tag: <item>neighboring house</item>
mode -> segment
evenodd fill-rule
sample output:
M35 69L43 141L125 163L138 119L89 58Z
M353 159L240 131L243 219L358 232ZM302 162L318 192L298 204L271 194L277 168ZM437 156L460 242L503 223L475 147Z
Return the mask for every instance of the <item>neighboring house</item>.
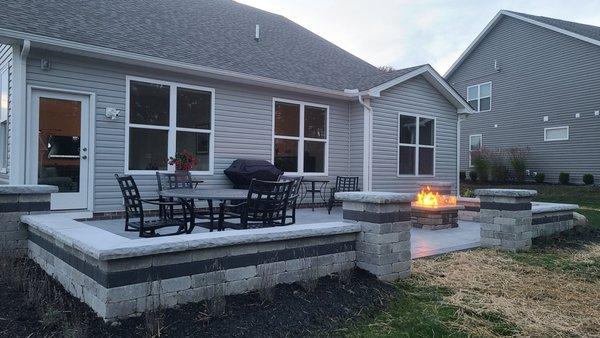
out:
M461 124L461 170L468 171L470 161L469 150L477 149L481 146L491 148L530 147L528 169L532 172L544 172L548 181L557 182L560 171L570 173L572 182L581 183L583 174L591 173L600 178L600 104L600 28L593 26L508 11L500 11L450 69L445 76L448 82L479 111Z
M52 195L53 209L84 209L99 212L122 210L122 200L113 174L134 174L144 195L156 194L155 171L175 171L165 161L178 150L187 149L201 159L192 174L205 180L204 187L223 187L231 185L222 172L237 158L269 159L288 174L334 178L338 175L359 175L363 190L416 191L418 181L441 180L457 183L457 123L459 115L472 112L467 103L428 65L388 72L384 72L283 17L230 1L130 1L4 1L0 17L0 61L3 99L2 146L3 180L15 184L56 184L62 192Z

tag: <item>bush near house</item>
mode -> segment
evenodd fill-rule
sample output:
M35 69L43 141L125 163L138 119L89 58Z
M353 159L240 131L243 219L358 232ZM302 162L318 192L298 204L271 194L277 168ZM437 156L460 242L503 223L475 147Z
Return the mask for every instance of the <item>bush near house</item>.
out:
M569 173L561 172L559 175L559 182L564 185L569 184L570 178L570 177Z
M477 172L473 170L469 172L469 176L470 180L474 182L477 181L478 175L477 177Z
M534 178L536 183L540 183L540 184L544 182L545 178L545 174L540 172L537 172Z
M529 148L513 147L508 150L510 164L514 172L515 178L518 183L522 183L525 181L526 173L527 161L527 157L529 153Z
M488 181L488 176L490 168L490 164L486 154L487 153L485 149L480 149L482 150L472 152L472 162L476 175L477 181L483 183Z
M466 172L462 171L460 171L459 176L460 181L465 181L466 179Z
M588 173L583 175L583 183L586 185L592 185L594 182L594 177L593 175Z
M507 181L509 175L507 166L505 164L505 151L499 148L497 149L487 149L484 153L488 160L490 167L490 178L492 182L497 183L503 183Z

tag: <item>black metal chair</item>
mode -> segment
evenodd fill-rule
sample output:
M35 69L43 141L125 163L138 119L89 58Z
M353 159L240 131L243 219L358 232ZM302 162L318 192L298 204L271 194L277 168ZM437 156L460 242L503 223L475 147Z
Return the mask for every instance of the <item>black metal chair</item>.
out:
M138 231L140 237L153 237L184 234L188 231L188 222L193 228L193 217L188 217L188 212L193 213L192 206L185 201L162 201L159 199L141 199L136 183L132 176L126 176L120 177L115 173L115 177L120 187L124 201L125 209L125 231ZM160 209L167 210L165 208L180 207L182 211L182 217L178 218L173 218L169 217L162 212L157 219L149 219L145 217L143 204L157 205ZM175 227L178 229L173 232L162 234L156 231L168 227ZM132 219L138 219L137 221Z
M177 189L192 189L197 186L192 179L191 174L187 172L164 173L156 172L157 182L159 192L164 190ZM187 201L194 209L194 217L208 219L211 231L214 226L214 213L212 200L207 200L208 207L208 211L199 210L195 208L195 204L193 198ZM170 207L168 210L168 216L173 218L181 215L181 209ZM173 201L173 198L165 199L160 197L161 201ZM166 208L160 212L163 213L167 213Z
M246 201L241 203L228 205L224 202L221 204L219 218L219 230L224 230L225 213L228 219L235 218L240 218L240 228L254 228L278 226L286 225L286 214L290 196L294 182L290 181L277 182L267 181L261 181L253 179L250 185Z
M288 211L291 211L291 215L286 213L286 217L290 221L286 221L286 225L293 225L296 221L296 210L302 184L303 177L301 176L292 177L280 176L279 181L292 181L293 183L288 203Z
M337 176L336 181L335 187L331 187L330 196L328 203L328 214L330 214L334 204L336 201L335 197L335 193L340 192L346 192L361 191L358 187L358 183L359 177Z

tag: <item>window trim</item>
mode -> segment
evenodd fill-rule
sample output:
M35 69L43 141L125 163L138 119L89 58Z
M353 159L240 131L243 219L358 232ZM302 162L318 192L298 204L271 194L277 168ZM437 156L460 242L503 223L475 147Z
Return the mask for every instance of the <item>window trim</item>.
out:
M126 80L125 127L125 148L124 173L132 175L154 175L157 171L163 173L170 173L175 172L175 166L171 165L167 165L167 170L129 170L129 138L130 128L136 128L162 130L168 131L168 136L167 157L174 156L176 149L176 137L177 131L186 131L210 134L209 139L210 144L209 149L209 170L205 171L189 171L193 175L214 175L214 160L215 156L214 151L215 113L215 89L213 88L193 85L182 83L147 78L127 75ZM169 86L170 93L169 112L169 126L161 126L130 123L130 89L131 81L136 81ZM211 92L211 130L201 129L177 127L177 88L181 88Z
M479 137L480 139L480 145L482 150L483 148L483 138L482 134L471 134L473 135L469 135L469 149L468 154L469 164L469 168L473 168L472 159L472 158L471 154L473 150L471 148L471 139L474 137Z
M271 163L274 164L275 154L275 139L280 138L278 139L298 140L298 172L284 172L284 175L291 176L329 176L329 149L330 127L330 106L311 102L286 99L275 97L272 98L272 135L271 139L272 143L271 159ZM275 111L277 102L301 105L300 106L299 127L299 136L279 136L275 135ZM309 138L304 137L304 113L304 106L308 106L326 109L326 136L325 140L321 139ZM325 155L324 172L314 172L304 173L304 141L313 141L325 143Z
M469 88L477 87L477 109L473 110L478 113L481 112L487 112L491 111L492 107L492 81L487 81L489 82L484 82L482 83L469 86L467 86L466 99L467 103L469 102L468 98L468 94ZM482 99L481 95L480 94L480 88L482 85L486 85L487 84L491 85L490 86L490 92L489 96L487 96L486 96L482 98L487 98L489 97L490 101L490 108L486 110L480 110L480 100Z
M399 112L397 118L397 136L396 149L397 153L396 162L396 175L398 178L415 177L429 177L431 178L436 176L436 169L437 147L438 138L437 133L437 117L423 114L419 114ZM416 144L410 144L400 143L400 119L402 115L409 116L417 118L417 125L420 118L432 119L434 122L434 143L432 146L428 145L419 145L420 128L416 128ZM400 164L400 146L408 146L416 148L415 153L415 174L399 174ZM433 174L420 175L419 171L419 150L421 147L426 148L433 149Z
M6 65L0 69L0 103L1 105L3 87L2 89L2 78L5 73L7 78L6 99L6 105L7 103L6 112L6 120L1 122L6 124L6 133L4 136L4 155L3 153L4 158L0 159L0 163L4 161L4 166L0 166L0 173L6 174L8 173L9 159L9 136L10 128L9 124L10 116L9 117L10 109L9 105L10 101L10 74L9 67L10 66Z
M544 140L545 142L564 141L568 141L570 138L570 130L569 126L560 126L556 127L550 127L544 128ZM567 134L566 138L556 139L548 139L547 135L547 131L550 130L556 130L559 129L566 129L567 133Z

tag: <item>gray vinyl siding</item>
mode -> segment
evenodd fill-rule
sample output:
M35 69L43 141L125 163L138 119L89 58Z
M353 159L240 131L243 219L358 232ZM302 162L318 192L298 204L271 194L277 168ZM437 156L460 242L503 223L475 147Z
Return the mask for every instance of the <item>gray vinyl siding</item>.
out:
M600 116L594 116L594 111L600 110L600 47L544 28L505 16L451 76L447 81L465 98L467 86L492 81L492 111L474 114L461 124L461 170L468 170L469 134L483 134L483 146L491 148L530 147L528 169L545 173L547 181L557 182L559 172L570 172L572 182L581 184L581 176L588 172L600 178ZM570 139L565 141L544 142L544 127L570 126ZM501 71L493 70L494 60L498 61ZM548 116L549 122L543 122L543 116ZM580 113L580 118L575 118L575 113Z
M362 190L363 178L363 160L364 138L364 107L357 101L355 101L350 104L350 157L349 155L350 163L349 174L352 176L359 176L359 185Z
M457 118L456 108L449 103L424 77L418 76L381 93L381 97L372 99L371 104L373 108L373 170L372 187L374 191L417 192L419 182L434 180L452 182L455 190L457 177L456 172L457 165L456 160L456 128ZM435 145L435 177L398 177L398 113L406 113L436 118Z
M0 184L7 184L9 179L10 169L10 141L11 133L12 124L11 126L12 112L12 98L13 76L12 58L13 54L11 46L7 45L0 44L0 69L7 67L8 71L9 86L8 93L8 133L7 137L8 149L8 161L6 171L6 173L0 173Z
M28 60L27 73L27 83L32 85L92 92L96 94L95 131L90 139L95 143L94 212L122 210L120 193L114 178L115 173L123 174L124 170L126 75L135 76L214 88L215 92L215 135L214 176L199 176L206 182L202 185L208 188L231 186L222 171L236 158L253 158L270 160L272 149L272 101L274 97L329 105L330 128L329 137L329 176L332 180L337 175L347 175L349 164L349 103L345 101L232 83L186 75L173 73L61 54L49 54L52 70L42 71L40 67L40 51L33 50ZM142 195L149 197L156 193L155 175L138 175L136 178ZM113 121L106 119L104 115L106 106L120 109L123 114Z

